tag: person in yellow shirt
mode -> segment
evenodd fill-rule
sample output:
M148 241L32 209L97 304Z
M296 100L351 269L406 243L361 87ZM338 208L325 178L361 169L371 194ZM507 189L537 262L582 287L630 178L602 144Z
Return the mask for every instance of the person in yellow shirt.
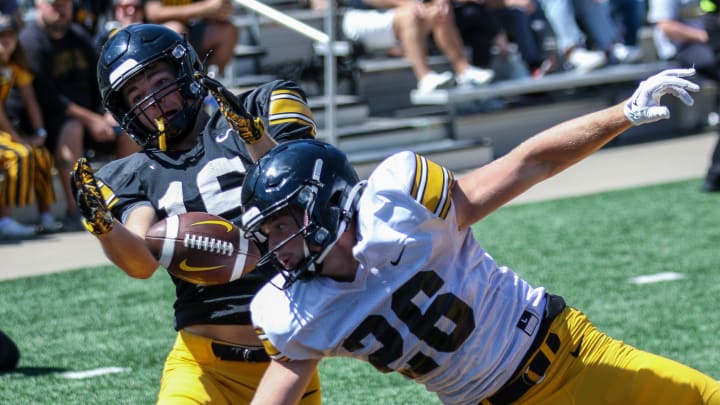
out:
M60 225L55 220L51 212L52 204L56 201L51 179L53 165L52 155L44 146L46 134L41 113L32 85L33 77L26 68L22 50L18 45L18 38L16 22L10 15L0 14L0 103L4 104L13 86L18 89L34 130L33 134L21 134L11 123L4 109L0 109L0 171L4 178L0 192L0 239L13 239L31 237L38 232L50 232L60 230ZM19 223L10 216L13 207L32 204L37 197L38 210L40 214L40 228Z

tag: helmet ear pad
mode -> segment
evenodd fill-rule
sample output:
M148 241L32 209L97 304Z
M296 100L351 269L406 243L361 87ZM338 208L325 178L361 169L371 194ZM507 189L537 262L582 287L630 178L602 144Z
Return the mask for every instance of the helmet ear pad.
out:
M104 106L136 142L143 147L150 148L155 147L160 133L157 127L148 128L141 119L146 113L148 99L153 98L155 102L167 94L171 85L178 89L185 103L185 107L165 123L164 134L169 143L184 138L193 131L198 116L207 90L196 81L195 74L204 70L195 52L185 39L174 31L164 26L152 24L134 24L119 30L110 37L101 50L98 66L98 82ZM141 102L129 106L121 91L131 78L160 61L168 63L176 72L176 80L167 86L156 90Z

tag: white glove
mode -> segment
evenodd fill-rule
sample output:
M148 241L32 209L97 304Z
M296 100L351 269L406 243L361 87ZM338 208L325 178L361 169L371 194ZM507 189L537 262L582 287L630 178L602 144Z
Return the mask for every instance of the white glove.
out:
M660 100L663 95L667 94L671 94L678 98L686 105L691 106L695 103L688 91L696 92L701 88L696 83L680 78L695 75L695 68L687 69L669 69L661 72L641 82L636 90L626 103L624 109L625 116L635 125L640 125L668 118L670 117L670 111L666 106L660 105Z

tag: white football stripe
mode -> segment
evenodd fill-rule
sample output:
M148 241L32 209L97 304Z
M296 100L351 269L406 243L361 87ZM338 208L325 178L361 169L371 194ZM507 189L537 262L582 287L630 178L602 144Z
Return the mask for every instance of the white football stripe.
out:
M59 376L64 378L71 379L83 379L95 377L110 374L125 372L129 372L132 370L130 368L116 367L106 367L102 368L93 369L82 371L68 372L60 373Z
M159 262L163 267L168 268L173 257L175 240L178 236L179 228L179 217L176 215L166 218L166 231L160 258Z
M686 275L681 273L671 272L663 272L660 273L649 275L640 276L631 278L630 282L640 285L641 284L647 284L682 279L686 277Z
M240 232L239 242L239 246L238 251L234 253L236 255L236 259L233 270L231 276L230 281L233 281L239 278L243 273L244 268L247 258L247 254L249 247L249 240L244 237Z

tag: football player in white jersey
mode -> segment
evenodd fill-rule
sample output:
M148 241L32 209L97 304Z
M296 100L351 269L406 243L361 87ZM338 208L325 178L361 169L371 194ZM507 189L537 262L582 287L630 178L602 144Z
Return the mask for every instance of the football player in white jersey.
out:
M290 141L275 148L249 170L242 189L243 228L249 236L267 241L270 251L262 260L271 260L284 269L257 293L251 304L252 321L272 360L253 401L261 405L297 403L317 363L325 356L346 356L366 360L382 372L396 371L422 384L447 404L498 404L521 403L544 404L720 404L720 384L712 378L677 362L633 348L598 331L581 312L566 305L563 299L525 281L507 267L502 267L475 241L470 226L537 183L583 159L632 126L669 117L669 109L659 103L662 96L669 93L690 106L694 101L687 91L697 91L699 86L683 78L694 73L693 68L664 71L642 82L627 102L559 124L529 139L503 157L456 180L448 170L412 152L397 153L380 164L367 181L360 181L344 154L332 146L315 140Z

